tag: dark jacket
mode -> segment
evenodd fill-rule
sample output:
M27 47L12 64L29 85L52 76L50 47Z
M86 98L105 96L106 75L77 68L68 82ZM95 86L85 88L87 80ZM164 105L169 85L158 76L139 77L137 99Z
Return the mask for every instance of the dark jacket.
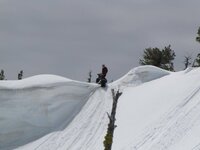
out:
M103 67L102 69L102 73L103 77L105 77L108 71L107 67Z

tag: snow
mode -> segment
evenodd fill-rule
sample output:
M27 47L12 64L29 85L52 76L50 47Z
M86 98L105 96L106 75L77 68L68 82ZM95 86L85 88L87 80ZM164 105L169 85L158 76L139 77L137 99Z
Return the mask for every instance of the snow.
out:
M61 77L50 75L39 75L41 76L36 76L26 79L18 81L1 81L0 86L0 121L0 149L11 149L16 148L20 146L35 140L53 131L58 131L63 129L67 126L80 110L82 106L86 103L90 94L94 92L98 87L96 84L90 84L78 82L67 79Z
M170 75L163 77L159 79L148 82L136 87L130 87L125 89L122 96L119 101L118 105L117 118L116 124L118 126L115 131L113 149L140 150L179 150L177 149L186 150L191 149L199 144L200 138L199 139L200 129L199 127L200 123L200 109L199 105L200 87L200 69L194 69L189 71L188 70L175 73L171 73Z
M53 84L66 82L69 81L73 81L71 80L60 76L44 74L42 75L38 75L21 80L2 80L0 84L0 88L3 89L18 89L34 87L46 86L51 85L49 86L53 86Z
M76 81L62 77L53 75L41 75L35 76L18 81L0 81L0 150L13 150L11 149L23 150L102 150L104 137L107 130L108 118L106 113L111 111L112 101L111 89L119 90L123 92L122 96L119 98L116 116L116 123L117 127L114 134L113 150L200 150L200 144L200 68L189 68L183 71L177 72L169 72L153 66L141 66L133 69L117 81L109 84L107 88L102 88L98 85L94 83L87 83Z
M131 70L125 75L113 83L109 84L114 88L115 87L119 89L121 89L125 88L129 86L136 86L141 84L142 83L150 81L164 76L170 74L170 72L153 66L148 65L146 66L142 66L134 68Z

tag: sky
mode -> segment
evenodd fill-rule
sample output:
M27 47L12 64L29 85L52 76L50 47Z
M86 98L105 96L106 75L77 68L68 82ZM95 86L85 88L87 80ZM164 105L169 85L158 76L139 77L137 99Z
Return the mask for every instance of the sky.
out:
M176 55L174 62L175 70L182 70L184 67L184 56L189 55L194 59L200 51L200 44L195 41L197 35L197 31L200 25L199 12L200 0L104 0L25 0L0 0L0 69L4 69L6 78L9 79L17 79L17 75L21 69L24 71L24 77L28 77L40 74L54 74L76 80L87 81L89 71L92 71L92 79L94 82L97 73L101 72L101 65L105 63L109 70L108 77L109 81L118 79L125 74L132 68L139 66L139 59L141 59L145 48L153 47L157 47L161 49L170 44Z

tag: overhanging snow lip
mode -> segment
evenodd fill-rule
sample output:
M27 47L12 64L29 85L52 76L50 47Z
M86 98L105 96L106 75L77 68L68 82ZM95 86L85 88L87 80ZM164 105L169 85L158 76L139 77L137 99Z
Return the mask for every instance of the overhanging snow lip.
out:
M172 72L165 70L154 66L148 65L144 65L146 66L140 66L132 69L126 74L124 76L117 80L112 83L108 84L112 87L129 86L134 86L147 82L158 79L167 75L171 74Z

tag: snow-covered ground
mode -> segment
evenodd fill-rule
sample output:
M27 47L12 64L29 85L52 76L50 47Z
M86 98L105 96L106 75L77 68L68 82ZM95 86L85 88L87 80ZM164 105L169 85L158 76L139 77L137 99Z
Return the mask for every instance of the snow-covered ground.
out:
M161 78L144 83L136 87L129 87L124 90L123 94L120 99L118 104L117 117L116 115L117 120L116 123L118 126L115 131L115 135L113 147L114 150L187 150L200 149L200 77L200 68L193 68L195 69L188 68L187 70L170 74Z
M107 88L102 88L98 85L93 83L86 83L75 81L58 76L50 75L40 75L18 81L0 81L0 150L10 150L14 149L21 150L102 150L104 137L107 130L108 118L106 113L111 111L112 101L111 88L122 91L123 93L119 100L116 117L116 123L117 127L114 134L113 150L200 150L200 68L188 68L187 70L178 72L170 72L151 66L142 66L133 69L120 79L114 82L109 84Z

